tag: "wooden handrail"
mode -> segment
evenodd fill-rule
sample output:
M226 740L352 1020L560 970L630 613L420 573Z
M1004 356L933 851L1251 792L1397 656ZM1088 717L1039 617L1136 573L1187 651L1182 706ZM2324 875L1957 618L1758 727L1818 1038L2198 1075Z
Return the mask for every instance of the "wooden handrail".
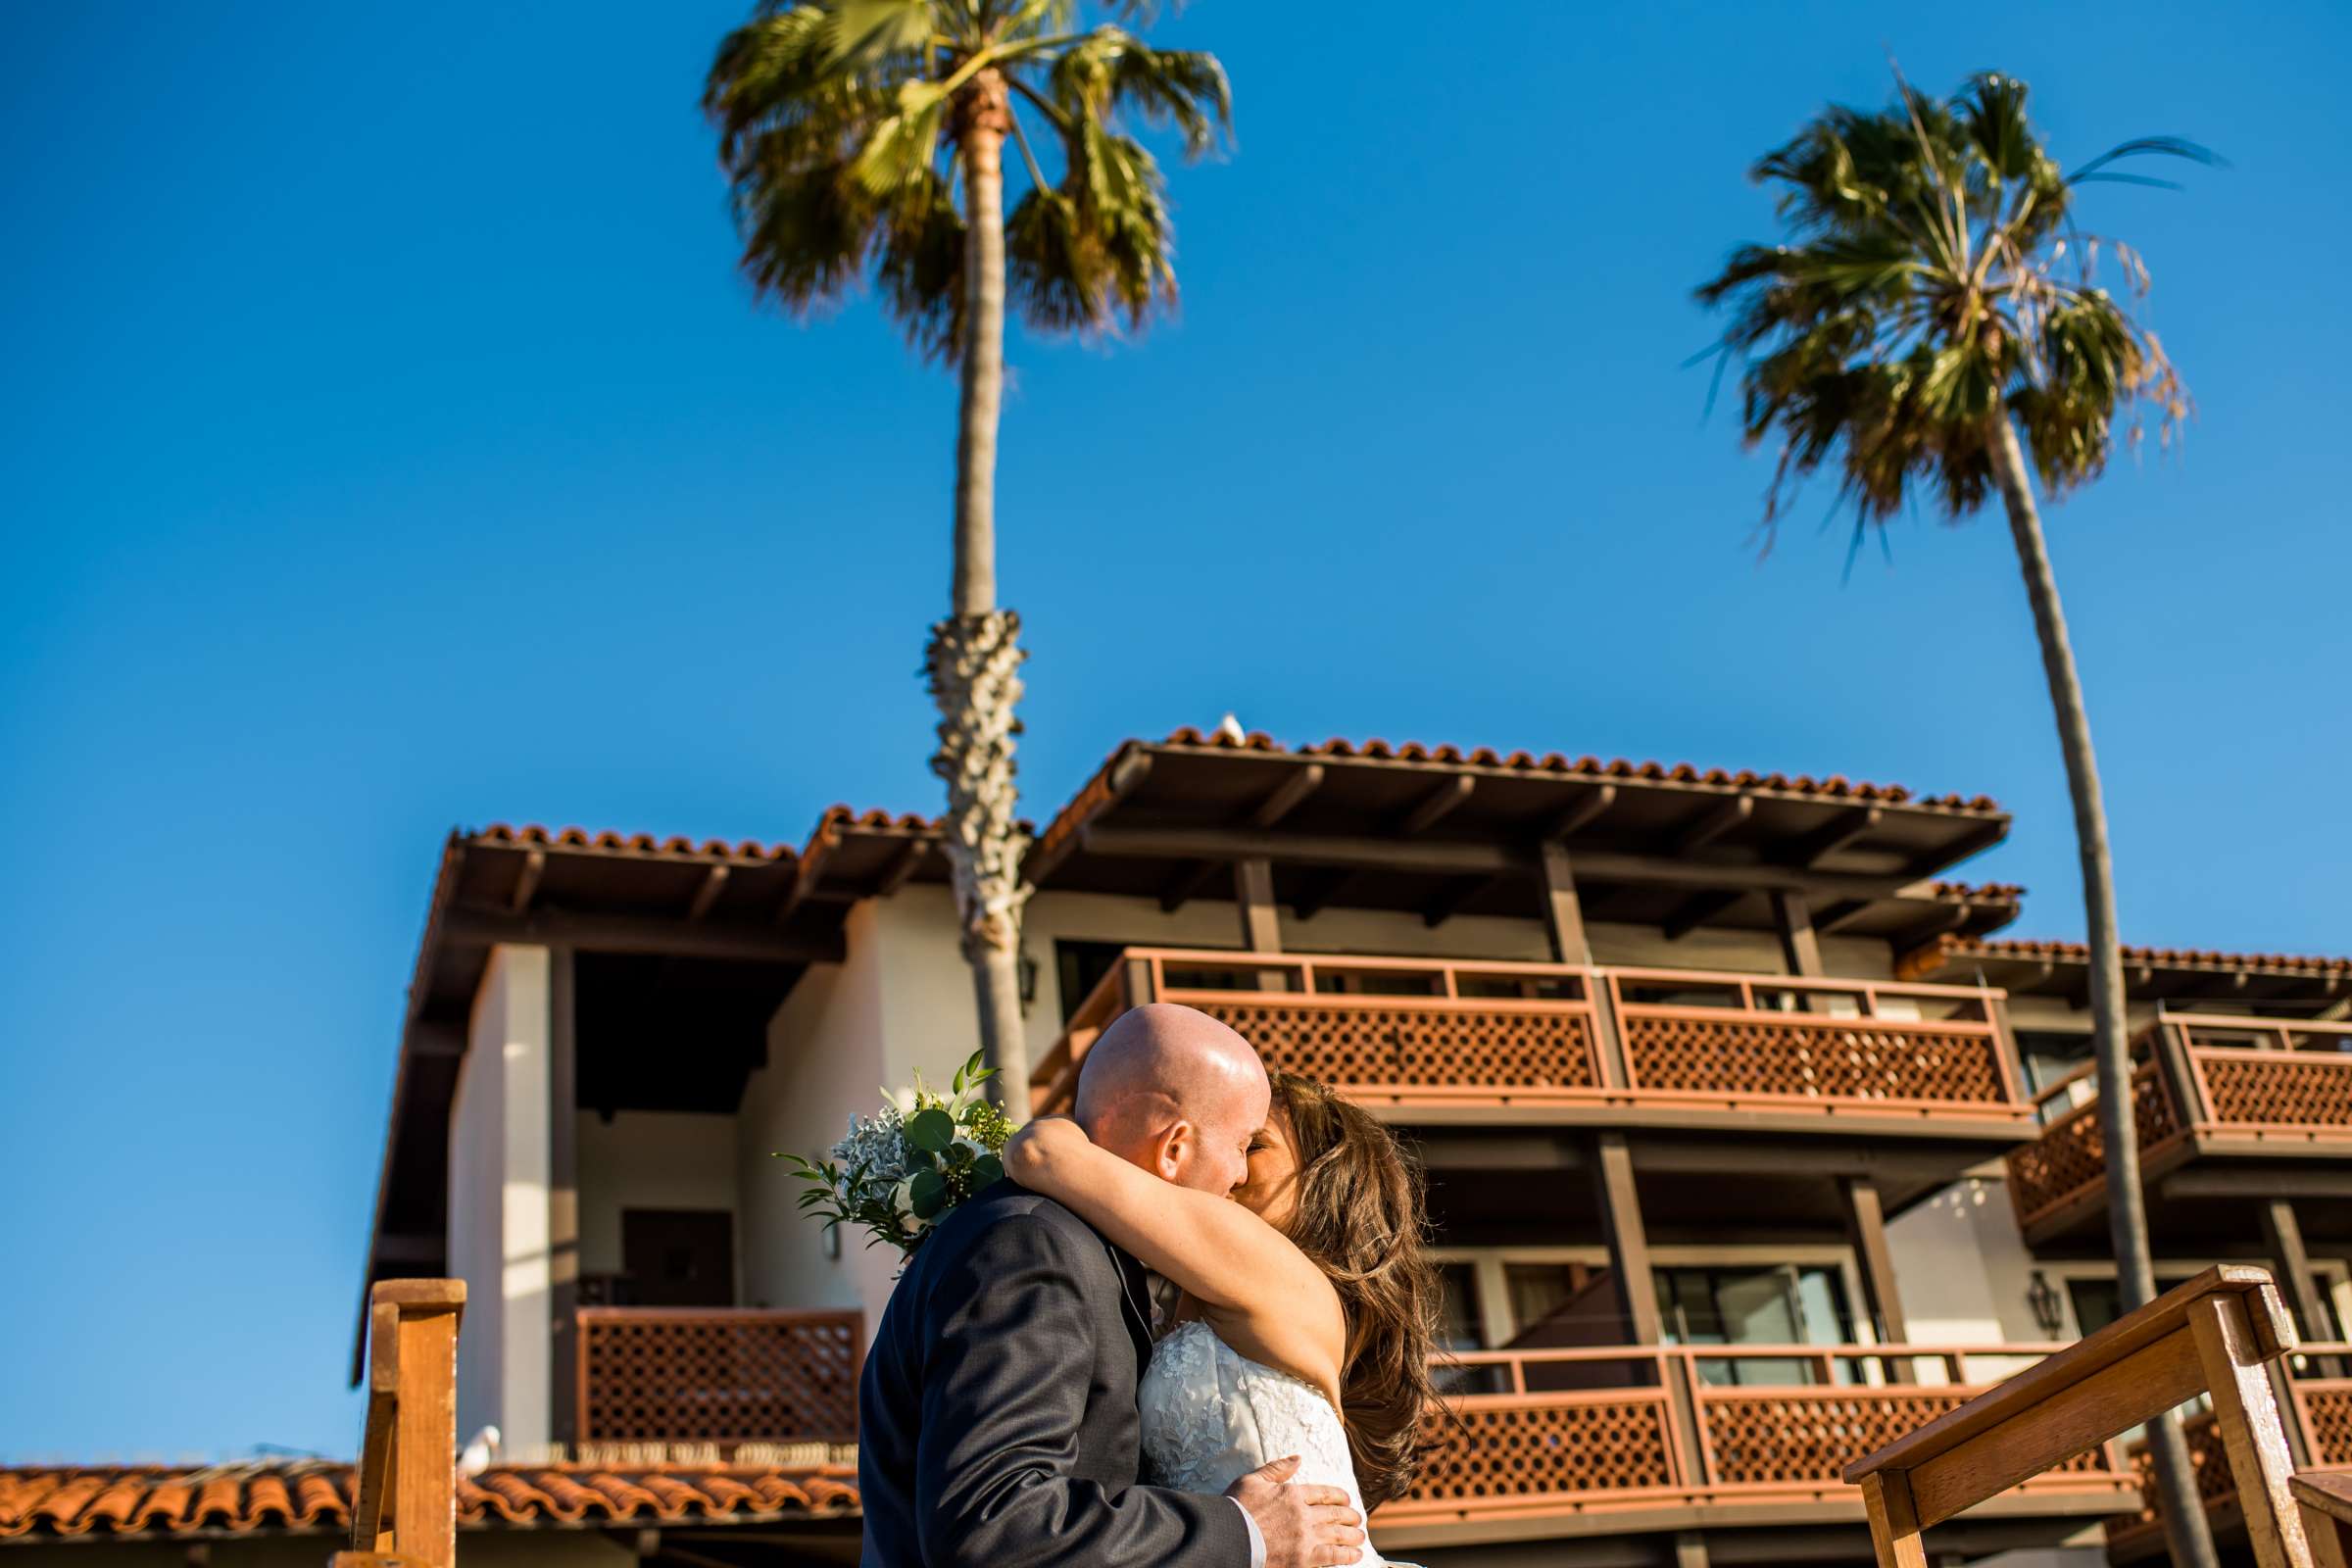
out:
M2264 1365L2296 1349L2295 1330L2275 1282L2265 1269L2228 1265L2215 1267L1845 1469L1845 1480L1860 1487L1881 1568L1925 1568L1923 1531L2203 1393L2212 1396L2259 1568L2310 1568L2310 1552L2286 1485L2291 1467L2277 1399Z
M368 1405L352 1513L350 1550L334 1554L331 1568L374 1568L386 1562L454 1568L456 1521L456 1346L466 1296L466 1282L455 1279L404 1279L377 1282L370 1291Z

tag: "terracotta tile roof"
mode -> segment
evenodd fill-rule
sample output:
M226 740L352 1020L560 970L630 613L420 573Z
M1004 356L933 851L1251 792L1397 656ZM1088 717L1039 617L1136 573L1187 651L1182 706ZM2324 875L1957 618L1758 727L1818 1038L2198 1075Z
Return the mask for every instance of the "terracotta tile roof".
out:
M2022 885L1991 883L1973 885L1962 883L1936 882L1932 888L1933 896L1940 900L1973 904L2017 904L2025 897L2026 890Z
M202 1532L331 1531L348 1525L354 1471L349 1464L295 1460L209 1467L112 1466L0 1469L0 1543L87 1536L163 1537ZM459 1481L460 1526L517 1528L594 1521L750 1522L788 1516L833 1517L853 1514L858 1505L854 1468L837 1465L792 1469L709 1465L631 1468L594 1466L501 1466Z
M571 827L553 829L536 824L513 825L498 823L464 837L471 842L537 848L558 848L655 856L790 861L799 854L792 846L781 844L770 846L748 840L732 846L718 840L696 842L680 835L661 838L645 833L627 834Z
M2169 949L2124 945L2121 950L2125 963L2144 966L2208 968L2263 974L2352 976L2352 958L2230 953L2210 950ZM2065 962L2087 962L2088 947L2081 942L2026 939L1992 940L1945 936L1903 960L1923 974L1951 959L1974 956Z
M1207 734L1189 726L1174 732L1160 745L1263 752L1320 758L1449 763L1607 779L1635 779L1775 791L1796 795L1920 806L1978 812L1995 812L2001 808L1988 796L1919 796L1903 786L1851 781L1838 774L1819 779L1809 776L1699 768L1691 764L1620 760L1604 760L1589 755L1572 760L1557 752L1537 756L1521 750L1503 754L1485 747L1466 750L1447 745L1430 746L1409 742L1393 746L1380 738L1358 743L1337 738L1318 744L1287 748L1267 735L1253 732L1238 740L1225 731Z

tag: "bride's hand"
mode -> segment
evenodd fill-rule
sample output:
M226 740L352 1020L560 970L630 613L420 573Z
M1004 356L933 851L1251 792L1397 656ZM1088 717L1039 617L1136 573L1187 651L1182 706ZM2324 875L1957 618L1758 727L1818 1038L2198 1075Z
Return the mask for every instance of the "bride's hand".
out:
M1035 1118L1019 1130L1004 1146L1000 1156L1006 1174L1020 1186L1043 1192L1058 1159L1066 1159L1070 1153L1093 1148L1086 1135L1073 1118L1057 1115Z

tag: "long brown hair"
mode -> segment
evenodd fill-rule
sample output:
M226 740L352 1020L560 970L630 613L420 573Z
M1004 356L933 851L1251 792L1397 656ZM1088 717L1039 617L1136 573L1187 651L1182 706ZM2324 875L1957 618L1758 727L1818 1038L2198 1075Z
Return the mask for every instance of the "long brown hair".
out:
M1364 1501L1370 1507L1404 1494L1421 1467L1426 1451L1424 1413L1438 1398L1429 1364L1441 1316L1441 1284L1424 1251L1425 1219L1420 1172L1387 1128L1361 1108L1309 1079L1272 1071L1273 1104L1286 1123L1298 1161L1295 1207L1287 1226L1288 1238L1326 1272L1338 1292L1347 1325L1340 1410Z

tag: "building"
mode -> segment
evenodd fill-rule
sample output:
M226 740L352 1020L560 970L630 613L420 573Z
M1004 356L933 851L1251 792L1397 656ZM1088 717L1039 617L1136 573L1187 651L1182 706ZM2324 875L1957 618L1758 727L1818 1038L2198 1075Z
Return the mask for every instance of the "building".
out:
M1065 1097L1087 1045L1124 1005L1178 999L1225 1016L1274 1062L1335 1083L1409 1134L1428 1166L1464 1427L1414 1492L1376 1519L1378 1543L1428 1564L1865 1562L1868 1541L1841 1464L2113 1315L2080 949L1992 938L2018 912L2019 889L1940 880L2008 830L1994 803L1843 782L1378 744L1294 749L1189 732L1122 747L1037 835L1022 986L1042 1105ZM461 1347L460 1430L498 1425L508 1462L474 1478L468 1518L507 1554L665 1557L680 1568L846 1560L855 1553L855 1380L864 1335L888 1298L893 1262L801 1221L775 1152L821 1150L883 1085L950 1073L975 1032L944 861L927 821L835 808L801 850L499 827L450 837L412 982L370 1245L368 1278L456 1273L471 1292ZM2144 1063L2135 1089L2158 1252L2167 1275L2235 1258L2278 1268L2309 1341L2289 1400L2304 1461L2352 1465L2352 961L2133 951L2128 975ZM1936 1530L1933 1552L2052 1567L2161 1551L2132 1453L2096 1452ZM129 1543L191 1539L205 1518L236 1544L334 1523L333 1476L309 1476L316 1507L257 1511L239 1479L240 1529L152 1496L184 1476L0 1478L0 1545L101 1533Z

